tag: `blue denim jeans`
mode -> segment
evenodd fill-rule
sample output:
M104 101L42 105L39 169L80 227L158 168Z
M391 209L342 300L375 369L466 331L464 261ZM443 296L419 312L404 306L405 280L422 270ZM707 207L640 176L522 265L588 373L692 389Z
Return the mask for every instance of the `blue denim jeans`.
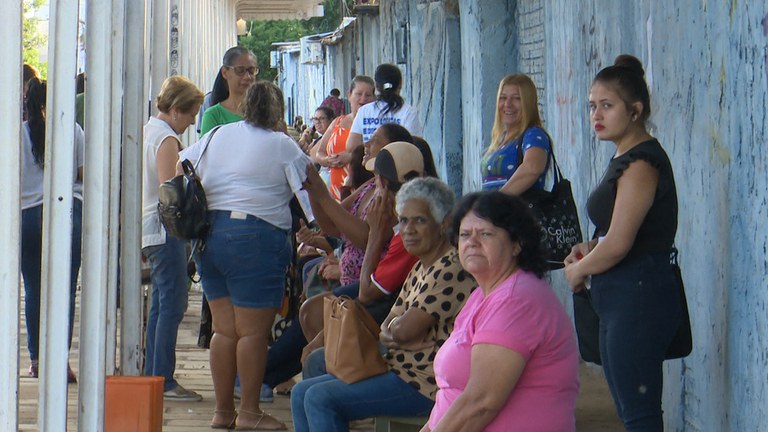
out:
M391 371L353 384L347 384L328 374L300 382L291 390L291 408L295 432L307 432L311 431L326 432L348 431L348 421L376 416L425 416L429 414L435 402L422 394Z
M279 228L251 215L244 218L233 218L230 211L211 210L208 217L211 227L204 251L196 256L197 268L202 280L204 293L209 301L229 297L231 303L237 307L258 308L277 308L281 306L285 289L285 274L290 262L292 248L288 231Z
M661 405L663 382L662 364L665 352L675 333L682 317L678 288L668 254L660 254L628 259L604 273L592 276L592 298L595 309L600 318L600 352L606 379L619 415L627 431L663 431L663 422Z
M188 286L186 270L187 256L187 242L167 235L165 244L147 247L142 250L150 265L150 273L152 285L151 305L147 323L146 346L146 354L144 374L148 376L159 376L164 377L164 391L172 389L178 385L174 378L175 366L175 353L178 328L182 320L187 307L188 299Z
M25 294L25 312L27 331L27 342L30 359L34 362L39 359L40 309L41 275L42 235L42 217L43 205L22 210L21 245L21 268L24 282ZM71 347L74 320L75 302L78 273L81 261L82 205L81 200L74 198L73 203L73 223L70 276L69 285L70 289L69 326L68 342Z

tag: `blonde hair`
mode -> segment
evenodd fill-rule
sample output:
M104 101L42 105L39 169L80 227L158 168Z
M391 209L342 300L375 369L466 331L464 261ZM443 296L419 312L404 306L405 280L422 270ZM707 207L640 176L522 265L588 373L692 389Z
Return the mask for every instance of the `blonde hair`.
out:
M526 129L532 126L542 127L541 119L538 109L538 100L537 91L534 83L531 78L524 74L512 74L506 76L500 81L496 101L496 109L493 127L491 133L491 143L487 150L487 154L497 150L504 144L522 135ZM521 121L514 127L507 132L506 126L502 123L498 108L498 102L500 98L504 87L510 85L514 85L518 87L522 106L521 115Z
M176 75L167 78L163 83L156 101L157 107L160 112L169 113L171 109L175 108L182 113L188 114L197 109L202 103L204 98L203 94L192 81L185 77Z

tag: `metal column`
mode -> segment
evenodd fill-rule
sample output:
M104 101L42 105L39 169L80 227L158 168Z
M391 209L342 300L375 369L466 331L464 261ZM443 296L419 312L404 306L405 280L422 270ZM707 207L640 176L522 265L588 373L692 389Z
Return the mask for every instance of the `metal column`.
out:
M86 67L88 83L85 95L85 107L87 115L85 137L86 141L83 222L83 249L80 346L80 390L78 404L78 431L103 431L104 417L104 386L106 347L106 313L107 309L110 187L111 109L112 58L111 47L112 17L112 0L86 0Z
M6 143L0 163L0 208L4 209L0 214L0 244L4 246L4 257L0 262L0 289L3 293L3 299L0 303L0 348L0 389L0 430L11 431L18 429L18 420L19 320L20 195L21 105L22 98L21 87L21 65L22 15L21 2L8 2L4 7L4 11L0 18L0 56L7 67L0 68L0 82L4 83L7 94L0 103L0 142Z
M137 35L145 35L146 4L144 0L132 1L125 1L126 11L126 34L134 35L124 39L125 90L123 104L121 208L121 272L120 276L121 296L121 327L120 372L125 375L141 375L141 370L143 308L140 277L141 217L143 125L146 118L147 94L144 87L145 69L145 51L146 41Z
M39 402L38 415L39 429L47 431L66 431L67 403L67 379L66 372L68 359L69 293L71 254L75 114L75 86L78 19L78 0L58 0L50 3L49 52L49 68L46 125L46 143L44 181L41 305Z

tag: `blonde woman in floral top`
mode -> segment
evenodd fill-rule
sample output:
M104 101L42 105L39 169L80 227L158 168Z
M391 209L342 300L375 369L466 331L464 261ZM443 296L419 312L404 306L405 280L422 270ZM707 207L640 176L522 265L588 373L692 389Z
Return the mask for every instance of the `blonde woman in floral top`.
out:
M388 349L385 357L390 368L389 372L352 384L347 384L328 374L302 381L292 389L291 404L295 430L299 432L314 431L347 431L349 421L375 416L426 416L433 407L436 388L432 362L438 349L450 334L456 316L471 292L475 282L462 268L456 251L445 236L449 213L454 201L453 192L446 184L436 178L418 178L404 184L398 193L396 201L400 231L405 248L420 259L411 271L395 304L382 325L380 341Z

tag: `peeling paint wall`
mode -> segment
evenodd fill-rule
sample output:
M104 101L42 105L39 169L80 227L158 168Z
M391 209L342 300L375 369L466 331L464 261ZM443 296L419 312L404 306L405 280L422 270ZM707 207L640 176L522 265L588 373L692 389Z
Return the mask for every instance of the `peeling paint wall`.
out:
M461 90L462 58L459 19L456 8L441 0L385 0L380 2L378 15L358 15L358 65L362 73L373 76L376 66L382 63L394 63L402 70L404 80L401 94L406 101L418 108L420 120L424 126L424 138L429 142L439 174L457 193L461 193L463 176L462 167L462 124L459 120L462 116Z
M578 3L561 0L546 3L546 93L545 112L549 129L559 146L558 157L565 171L582 175L571 175L577 200L583 204L591 187L595 185L613 151L613 144L595 141L590 129L586 104L591 79L599 69L611 64L618 53L633 53L644 62L651 91L653 132L668 150L675 172L680 200L679 229L677 239L692 318L695 347L690 358L666 362L665 419L669 430L704 431L722 430L743 431L765 430L764 419L768 413L768 290L766 175L766 91L768 87L768 5L757 2L721 1L684 1L671 3L595 1Z

